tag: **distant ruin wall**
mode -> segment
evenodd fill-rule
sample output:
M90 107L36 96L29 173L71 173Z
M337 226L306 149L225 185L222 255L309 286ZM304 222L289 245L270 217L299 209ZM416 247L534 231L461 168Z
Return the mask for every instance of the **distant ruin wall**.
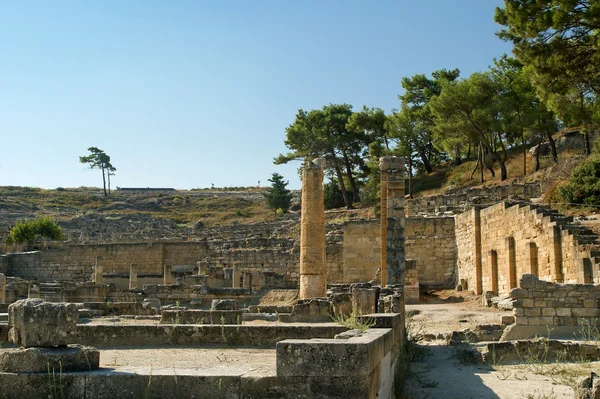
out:
M295 239L289 238L266 238L255 237L242 240L213 240L197 242L133 243L124 244L56 245L41 251L0 255L0 268L4 268L7 275L41 281L90 281L96 257L101 255L104 274L127 276L132 263L137 264L138 275L162 275L164 263L172 265L175 272L185 269L191 271L200 260L208 267L218 271L217 276L223 280L219 284L234 286L233 278L247 279L255 290L263 286L280 287L297 287L299 279L299 248ZM349 221L326 235L326 266L328 283L345 283L369 281L375 277L380 264L380 232L378 220ZM451 287L456 279L453 272L456 259L456 245L454 235L454 221L452 217L406 218L406 257L417 261L420 284Z
M476 204L487 205L493 204L508 198L527 200L534 198L540 197L542 192L540 182L531 182L533 183L515 184L509 184L487 187L467 188L454 191L449 191L443 194L439 195L411 199L406 201L406 216L417 216L421 214L428 215L433 215L446 212L459 213L467 211L471 206Z
M420 218L406 218L405 223L405 243L406 259L416 260L420 284L434 286L453 286L456 279L455 273L456 251L454 217L436 217ZM344 225L343 258L343 282L348 283L362 281L368 281L374 278L380 264L380 232L378 219L367 221L352 221Z
M583 276L582 265L583 259L590 256L588 247L578 245L574 237L566 230L562 230L550 216L546 216L530 206L516 205L512 206L505 202L480 210L480 225L481 281L477 281L477 268L475 262L477 248L474 229L476 213L472 210L456 216L456 232L458 251L457 267L460 279L467 279L469 288L481 286L483 291L491 291L495 293L506 293L517 286L518 280L522 274L531 273L543 280L568 283L591 282L593 276Z
M41 251L11 254L0 256L6 264L6 271L8 275L30 280L49 281L90 281L96 257L101 255L104 273L111 274L129 274L130 263L136 263L138 267L138 274L149 274L162 275L165 262L172 265L193 265L207 253L207 244L202 242L184 243L153 243L119 244L77 245L58 246Z

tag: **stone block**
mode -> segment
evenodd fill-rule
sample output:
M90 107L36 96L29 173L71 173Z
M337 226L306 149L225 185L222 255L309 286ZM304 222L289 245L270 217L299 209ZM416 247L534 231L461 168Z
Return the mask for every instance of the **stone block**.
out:
M353 285L351 290L352 296L352 305L353 311L355 315L360 315L376 313L377 309L376 308L377 295L378 293L376 288L361 288Z
M75 304L57 303L53 303L47 302L41 299L24 299L9 305L9 340L14 343L26 347L55 347L68 345L70 336L75 334L78 317L78 310Z
M525 308L524 311L524 315L529 317L530 316L540 316L541 314L541 309L539 308Z
M528 294L528 290L521 288L515 288L510 291L510 297L516 299L523 298L527 298Z
M528 320L528 325L541 325L541 318L539 317L529 317Z
M532 299L526 298L522 300L522 307L525 308L530 308L534 307L534 300Z
M594 308L574 308L571 310L572 316L577 317L600 317L600 309Z
M211 305L211 309L214 310L237 310L239 309L239 305L237 301L236 300L226 299L213 299Z
M584 299L583 302L583 306L586 308L594 308L598 307L598 301L595 299Z
M37 347L27 348L11 348L0 350L0 371L10 373L55 373L98 370L99 366L99 361L100 355L98 350L92 347L77 345L67 345L69 346L58 348L41 348Z
M331 302L331 306L333 314L336 317L342 316L347 318L352 312L352 297L350 293L335 293L330 296Z
M553 308L543 308L541 312L542 316L555 316L556 314L556 310Z
M571 315L571 308L557 308L556 311L556 315L562 317L570 317Z
M286 319L291 322L327 322L332 320L330 315L331 309L330 302L325 299L313 298L314 299L298 300L295 306L293 306L291 315Z

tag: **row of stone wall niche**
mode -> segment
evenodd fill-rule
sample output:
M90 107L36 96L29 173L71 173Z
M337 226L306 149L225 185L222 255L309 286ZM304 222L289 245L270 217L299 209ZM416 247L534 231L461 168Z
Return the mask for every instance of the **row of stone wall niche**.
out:
M503 201L498 204L482 209L476 208L456 216L456 231L458 259L457 267L459 279L468 288L479 294L486 292L507 293L517 286L517 277L523 274L533 274L545 281L571 283L600 283L600 252L599 237L589 229L575 223L572 217L562 215L556 211L536 205Z

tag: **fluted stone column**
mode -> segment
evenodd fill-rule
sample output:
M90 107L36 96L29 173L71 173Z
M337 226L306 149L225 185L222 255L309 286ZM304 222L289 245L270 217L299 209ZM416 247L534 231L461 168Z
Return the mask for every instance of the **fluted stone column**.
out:
M172 272L172 266L168 264L165 264L164 267L164 277L163 275L164 281L162 282L166 285L169 285L173 283Z
M385 259L382 255L382 286L387 285L399 285L403 288L405 273L404 229L405 225L404 204L404 165L403 158L397 157L382 157L380 160L380 169L382 176L382 183L385 179L385 187L382 187L382 217L381 222L383 232L383 226L385 223L385 241L383 236L381 245L386 246L385 253ZM385 215L383 210L385 204Z
M232 287L235 288L239 288L240 286L240 270L239 266L235 265L234 264L232 271Z
M325 230L324 199L323 185L325 158L316 158L302 169L302 189L300 255L300 299L319 298L326 297L326 284L325 251L326 247Z
M0 304L2 304L6 303L6 277L4 274L0 273Z
M103 271L102 260L103 260L102 256L96 256L96 259L94 269L94 282L97 283L102 283L103 281Z
M131 264L130 265L129 286L129 290L136 289L137 289L138 283L137 265L133 263Z

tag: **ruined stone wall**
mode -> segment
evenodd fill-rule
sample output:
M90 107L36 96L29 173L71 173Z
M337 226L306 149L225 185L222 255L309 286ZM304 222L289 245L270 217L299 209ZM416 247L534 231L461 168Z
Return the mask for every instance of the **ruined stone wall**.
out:
M457 267L460 279L467 279L469 288L480 285L483 292L506 293L517 286L518 280L523 273L533 273L543 280L570 283L583 282L581 266L583 257L590 257L589 248L577 244L575 237L567 230L562 229L553 218L540 213L537 209L519 204L511 206L506 201L480 210L480 224L481 282L477 281L477 268L475 261L477 248L474 231L475 215L473 210L457 216L456 221L456 232L458 247Z
M597 326L597 317L600 317L600 310L599 306L600 292L597 287L591 284L587 285L577 284L557 284L539 280L535 275L525 274L520 281L520 287L511 291L511 297L516 299L514 306L515 323L519 326L546 326L550 327L575 326Z
M2 256L7 264L7 275L42 281L89 281L91 277L91 267L95 262L96 256L102 256L103 273L128 275L130 264L135 262L138 266L138 274L142 275L146 274L163 275L163 264L182 265L193 265L207 254L207 244L202 242L184 242L182 243L154 243L120 244L78 245L57 246L50 249L28 253L9 254Z
M341 282L348 283L369 281L374 278L381 262L380 247L380 224L378 220L367 220L345 223L343 227L343 270Z
M419 279L419 283L423 285L453 287L456 280L455 270L457 255L457 249L455 233L455 222L453 217L413 217L406 219L406 237L405 246L407 259L416 260Z
M461 213L467 211L471 206L476 204L489 205L508 198L527 200L541 196L542 190L539 182L531 182L533 183L515 184L508 184L496 186L486 187L467 188L453 191L449 191L443 194L412 199L406 201L406 216L416 216L420 214L430 215L444 212Z
M406 258L416 261L420 284L434 286L453 286L456 279L455 272L455 267L457 256L454 221L453 217L406 218L405 235L405 244ZM343 227L343 282L348 283L373 280L380 265L380 224L378 220L346 222Z
M474 237L475 237L475 211L471 210L464 213L460 214L455 217L455 231L457 250L457 258L456 267L459 278L467 281L467 289L472 290L479 294L482 292L476 292L476 282L477 280L475 262L475 253L476 249Z

